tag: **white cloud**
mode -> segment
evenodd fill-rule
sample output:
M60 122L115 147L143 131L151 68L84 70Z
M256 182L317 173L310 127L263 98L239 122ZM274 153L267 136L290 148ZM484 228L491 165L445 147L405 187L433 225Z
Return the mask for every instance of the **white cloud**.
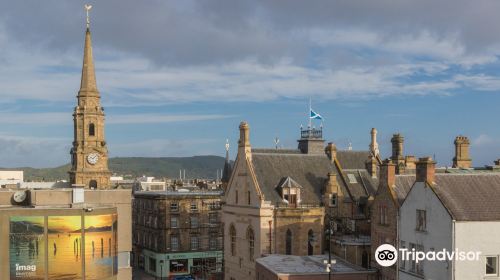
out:
M482 146L489 145L495 142L495 140L489 136L485 134L481 134L472 140L472 144L479 147Z
M201 115L192 115L180 114L176 115L154 114L136 114L122 115L117 114L111 115L108 118L107 124L133 124L156 123L166 123L179 122L200 121L204 121L221 119L233 117L229 115L217 115L213 114Z

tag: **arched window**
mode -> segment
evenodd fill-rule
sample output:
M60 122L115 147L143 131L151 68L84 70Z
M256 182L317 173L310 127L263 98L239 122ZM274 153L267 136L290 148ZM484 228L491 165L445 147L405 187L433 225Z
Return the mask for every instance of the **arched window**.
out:
M289 228L286 232L286 252L284 252L288 255L291 255L292 253L292 233Z
M247 231L247 236L249 251L249 260L252 261L254 260L254 254L255 248L254 250L255 245L255 241L254 232L252 228L250 226Z
M89 183L89 188L92 189L97 189L97 181L95 180L91 180Z
M95 136L95 125L92 123L90 123L89 126L89 136Z
M231 255L234 256L236 255L236 231L233 225L231 225L230 228L229 232L230 238L230 245Z
M308 242L307 247L308 245L308 255L313 255L314 253L314 249L313 245L314 239L314 233L312 229L310 229L308 233Z

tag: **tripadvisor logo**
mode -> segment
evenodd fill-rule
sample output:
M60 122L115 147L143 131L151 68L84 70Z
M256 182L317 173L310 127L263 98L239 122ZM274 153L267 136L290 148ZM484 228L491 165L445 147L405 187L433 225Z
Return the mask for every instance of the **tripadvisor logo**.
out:
M375 259L380 266L386 267L394 265L397 261L398 255L398 253L395 247L389 244L381 244L377 249L375 253Z
M422 251L418 251L414 248L410 250L406 248L400 248L399 251L393 246L389 244L382 244L375 250L375 259L379 265L386 267L394 265L397 261L399 255L401 260L406 261L414 261L418 263L424 260L431 261L450 261L454 260L459 261L479 261L481 252L468 251L470 252L455 250L450 252L445 249L438 251L434 251L434 250L426 252Z

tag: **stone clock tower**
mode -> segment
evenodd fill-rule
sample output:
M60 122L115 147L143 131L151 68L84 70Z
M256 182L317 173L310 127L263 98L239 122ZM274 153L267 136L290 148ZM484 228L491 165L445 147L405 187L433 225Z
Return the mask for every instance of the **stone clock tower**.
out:
M74 137L73 146L70 152L72 168L69 172L71 185L94 189L104 189L110 187L110 179L111 173L108 168L108 151L105 139L104 130L104 110L101 106L100 101L100 94L97 88L93 60L91 40L91 35L87 20L87 28L85 38L84 54L80 89L77 97L78 103L74 110L73 116L74 120Z

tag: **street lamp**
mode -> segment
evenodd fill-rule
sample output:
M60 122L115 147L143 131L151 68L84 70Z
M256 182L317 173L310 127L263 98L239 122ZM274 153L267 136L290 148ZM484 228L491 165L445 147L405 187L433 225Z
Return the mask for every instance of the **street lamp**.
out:
M163 274L162 269L164 261L162 260L159 261L160 265L160 279L163 279Z
M331 244L333 229L333 220L330 216L329 220L328 235L329 239L328 237L328 261L324 260L324 262L326 265L326 270L329 274L329 275L328 279L331 280L331 274L333 269L333 265L336 264L336 260L332 260L331 255Z

